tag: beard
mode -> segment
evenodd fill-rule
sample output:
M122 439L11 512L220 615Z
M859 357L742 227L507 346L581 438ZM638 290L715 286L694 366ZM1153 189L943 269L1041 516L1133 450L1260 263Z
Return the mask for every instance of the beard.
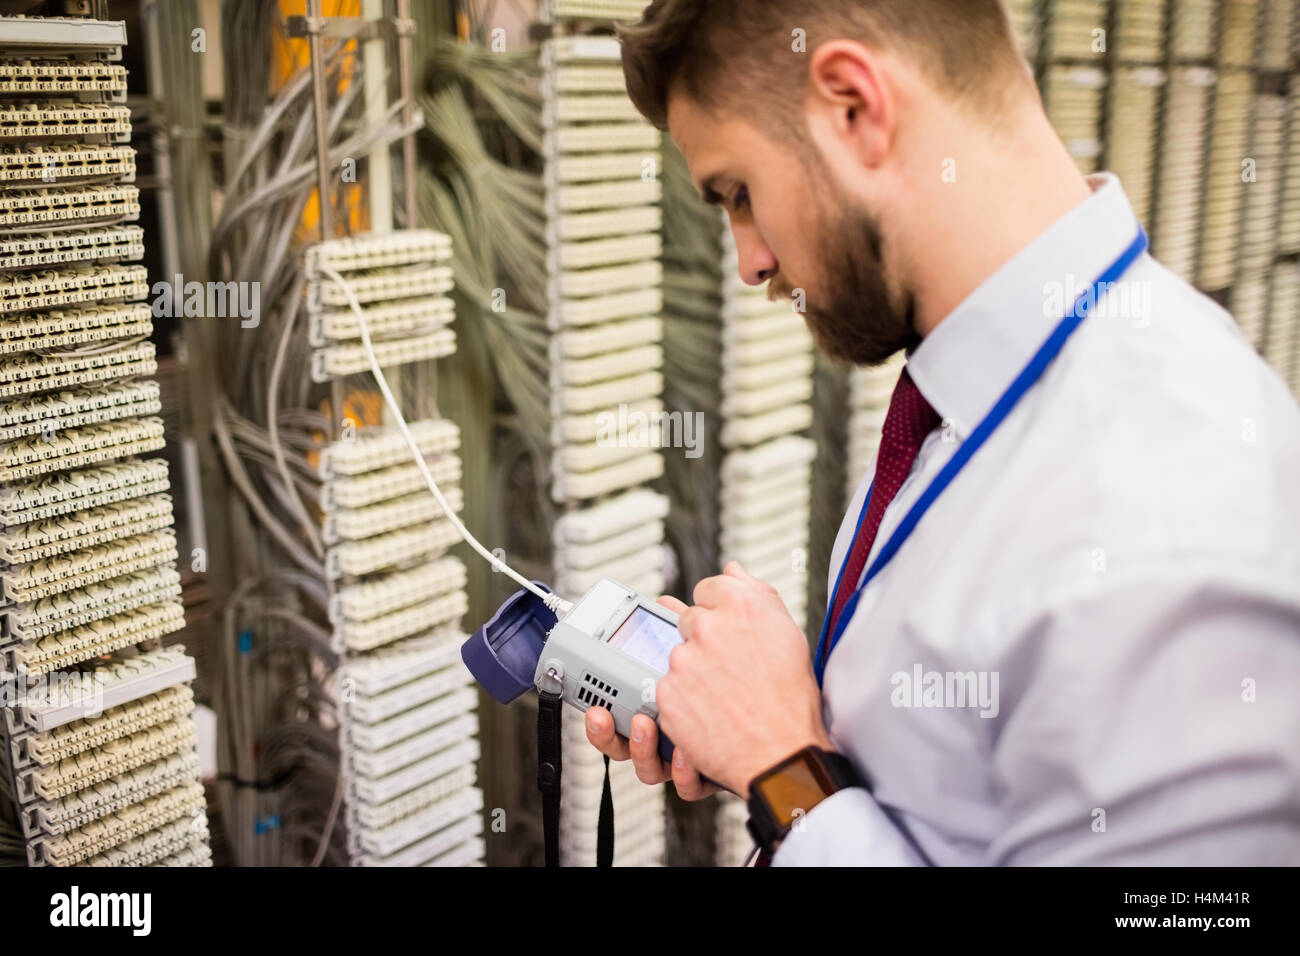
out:
M817 300L804 289L804 318L818 348L830 357L857 366L880 366L900 350L912 349L922 341L915 328L915 302L911 293L892 295L886 277L882 234L877 220L865 211L842 207L835 211L825 211L822 220L828 225L820 231L816 257L825 267L818 286L825 292ZM771 299L792 298L794 290L778 275L771 280L768 294Z

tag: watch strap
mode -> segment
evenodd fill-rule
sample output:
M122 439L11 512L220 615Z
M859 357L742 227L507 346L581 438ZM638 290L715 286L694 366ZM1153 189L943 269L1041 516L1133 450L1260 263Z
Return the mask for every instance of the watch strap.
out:
M811 751L831 782L832 790L823 794L822 801L840 790L858 787L870 790L866 781L849 758L841 753L811 747L790 756L756 779L761 779L798 759L807 752ZM746 826L755 842L769 858L789 830L779 823L772 809L768 806L759 789L751 784L748 802L750 813Z

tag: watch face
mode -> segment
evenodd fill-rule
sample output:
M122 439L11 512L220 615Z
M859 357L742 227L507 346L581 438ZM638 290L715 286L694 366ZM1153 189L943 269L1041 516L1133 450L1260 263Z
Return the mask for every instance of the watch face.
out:
M809 754L801 753L789 763L773 772L764 779L756 781L754 785L782 828L787 828L827 796L827 790L814 770Z

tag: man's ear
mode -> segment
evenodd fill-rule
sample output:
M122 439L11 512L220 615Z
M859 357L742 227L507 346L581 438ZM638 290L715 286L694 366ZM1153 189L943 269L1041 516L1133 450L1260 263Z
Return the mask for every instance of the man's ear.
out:
M808 107L818 115L820 125L853 154L860 164L872 168L882 165L894 138L896 115L894 96L886 80L882 56L851 40L835 40L823 44L814 51L810 61Z

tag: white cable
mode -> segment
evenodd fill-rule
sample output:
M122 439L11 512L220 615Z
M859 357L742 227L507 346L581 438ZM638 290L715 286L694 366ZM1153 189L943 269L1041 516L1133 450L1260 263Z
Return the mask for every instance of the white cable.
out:
M363 346L367 355L372 373L427 485L461 537L497 570L505 573L520 585L540 598L548 609L561 616L573 608L573 604L554 593L547 593L510 567L479 543L451 509L429 470L423 455L411 433L379 364L370 337L366 317L353 291L340 274L330 265L321 261L316 267L341 288L348 299L349 306L357 318Z

